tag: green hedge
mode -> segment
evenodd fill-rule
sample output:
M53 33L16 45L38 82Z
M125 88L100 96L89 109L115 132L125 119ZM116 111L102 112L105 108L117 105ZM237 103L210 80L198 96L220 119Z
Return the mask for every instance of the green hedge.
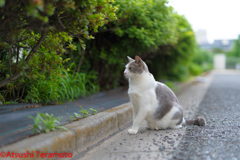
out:
M146 60L151 72L158 78L168 78L176 80L183 80L188 74L188 63L195 51L196 44L194 32L185 17L173 12L173 8L166 5L167 1L165 0L154 0L150 1L146 0L117 0L113 5L117 6L119 9L117 13L118 21L114 21L102 28L99 32L94 35L95 39L87 42L87 47L85 59L87 64L90 64L88 69L96 71L99 76L99 83L102 88L113 88L122 85L126 85L127 81L123 78L122 73L124 69L124 65L127 63L126 56L134 57L137 55L141 56L143 60Z
M14 35L10 42L5 43L4 36L0 37L0 51L5 54L0 55L0 75L2 75L0 81L0 86L6 84L6 79L9 83L0 89L0 100L4 102L18 98L22 101L32 102L51 101L62 101L66 99L71 100L92 91L100 86L101 90L114 88L128 83L122 74L127 60L127 56L134 57L138 55L146 62L149 67L150 72L154 75L157 80L163 80L181 81L185 80L192 75L197 75L204 71L209 70L212 62L210 54L200 50L197 46L194 33L191 26L185 17L174 12L172 7L167 5L167 0L117 0L114 2L110 0L88 1L81 1L71 0L69 5L62 1L52 0L47 3L43 3L47 6L41 10L47 14L39 14L39 8L43 4L37 4L23 3L23 9L20 5L16 5L15 9L26 10L14 18L19 19L26 20L12 28ZM37 13L32 18L42 25L33 30L26 28L19 31L13 29L29 22L27 12L32 13ZM46 7L54 3L59 3L58 7L50 13ZM7 8L1 7L0 12L4 14ZM20 58L18 46L24 54ZM18 74L19 78L12 80L14 74ZM115 12L118 18L114 22L115 16ZM84 77L93 77L88 79L81 79ZM15 44L16 39L22 40ZM10 50L13 54L9 57ZM2 27L0 23L0 32ZM9 58L12 60L10 64Z

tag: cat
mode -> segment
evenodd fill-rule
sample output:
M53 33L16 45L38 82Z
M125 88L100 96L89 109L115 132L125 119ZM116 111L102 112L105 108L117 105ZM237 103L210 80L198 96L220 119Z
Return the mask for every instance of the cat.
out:
M124 76L128 79L129 83L129 87L128 92L133 109L133 123L132 128L128 130L128 134L137 134L140 125L145 119L147 122L147 128L150 129L157 129L155 130L171 128L172 129L176 129L181 128L185 126L195 124L193 125L206 126L206 121L203 117L199 116L196 120L185 120L183 116L183 111L181 106L176 96L171 89L164 84L156 81L151 73L150 73L146 64L139 56L135 56L135 60L127 56L129 62L125 67Z

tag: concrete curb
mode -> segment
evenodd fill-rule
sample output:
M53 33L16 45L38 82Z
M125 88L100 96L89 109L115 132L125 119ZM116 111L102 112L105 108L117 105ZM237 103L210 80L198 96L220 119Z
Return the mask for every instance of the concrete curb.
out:
M47 134L42 134L25 139L5 147L0 148L0 152L4 151L5 152L25 153L34 151L34 157L28 158L32 160L39 159L44 159L36 155L35 151L39 151L42 153L72 153L74 157L74 155L81 152L85 150L90 146L94 144L99 141L105 137L129 124L132 120L132 115L133 113L131 103L129 102L97 114L75 122L66 125L64 126L70 130L66 131L56 132L51 132ZM188 81L183 83L178 84L177 87L173 90L175 93L179 93L179 91L185 90L188 86L195 82L193 78ZM8 157L4 159L27 159L25 158L11 158ZM52 158L44 158L47 159L54 159Z
M72 153L74 157L75 154L85 150L92 145L98 141L123 127L132 121L132 108L130 103L126 103L121 105L103 112L96 114L95 116L91 116L81 120L65 125L64 126L70 130L67 131L51 132L47 134L42 134L38 135L22 140L10 145L1 148L0 152L10 153L14 152L15 153L25 153L29 152L30 153L34 152L33 157L29 158L14 158L8 157L3 159L15 159L13 160L20 159L32 159L30 160L44 159L37 155L36 151L40 151L42 153ZM46 159L54 159L52 158L43 158Z
M40 151L42 153L65 153L65 152L69 153L73 153L74 150L76 145L75 144L75 133L71 130L67 131L61 132L51 132L47 134L42 134L29 138L19 141L16 143L9 145L5 147L1 148L1 152L6 152L4 153L10 152L10 154L15 153L25 153L30 152L30 153L34 152L33 157L25 158L18 158L8 157L3 159L33 159L31 160L40 159L44 159L42 158L37 156L37 155L36 151Z
M88 117L88 118L65 125L66 128L75 132L75 145L76 143L75 151L80 152L86 150L87 148L103 138L107 136L121 128L132 121L132 109L130 103L126 103L124 104L119 106L100 113L93 116Z

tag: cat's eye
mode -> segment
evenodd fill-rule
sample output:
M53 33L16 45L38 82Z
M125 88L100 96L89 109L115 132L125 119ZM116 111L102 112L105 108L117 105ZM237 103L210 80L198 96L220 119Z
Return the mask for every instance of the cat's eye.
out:
M131 67L129 67L129 70L131 70Z

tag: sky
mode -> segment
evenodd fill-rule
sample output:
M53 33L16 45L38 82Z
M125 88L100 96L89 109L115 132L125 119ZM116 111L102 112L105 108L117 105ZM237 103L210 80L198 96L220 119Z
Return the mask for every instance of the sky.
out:
M240 34L240 0L169 0L169 5L173 7L176 12L181 15L184 15L192 26L193 30L197 31L201 29L205 29L207 33L207 40L211 43L216 39L220 39L224 40L231 39L237 39Z

